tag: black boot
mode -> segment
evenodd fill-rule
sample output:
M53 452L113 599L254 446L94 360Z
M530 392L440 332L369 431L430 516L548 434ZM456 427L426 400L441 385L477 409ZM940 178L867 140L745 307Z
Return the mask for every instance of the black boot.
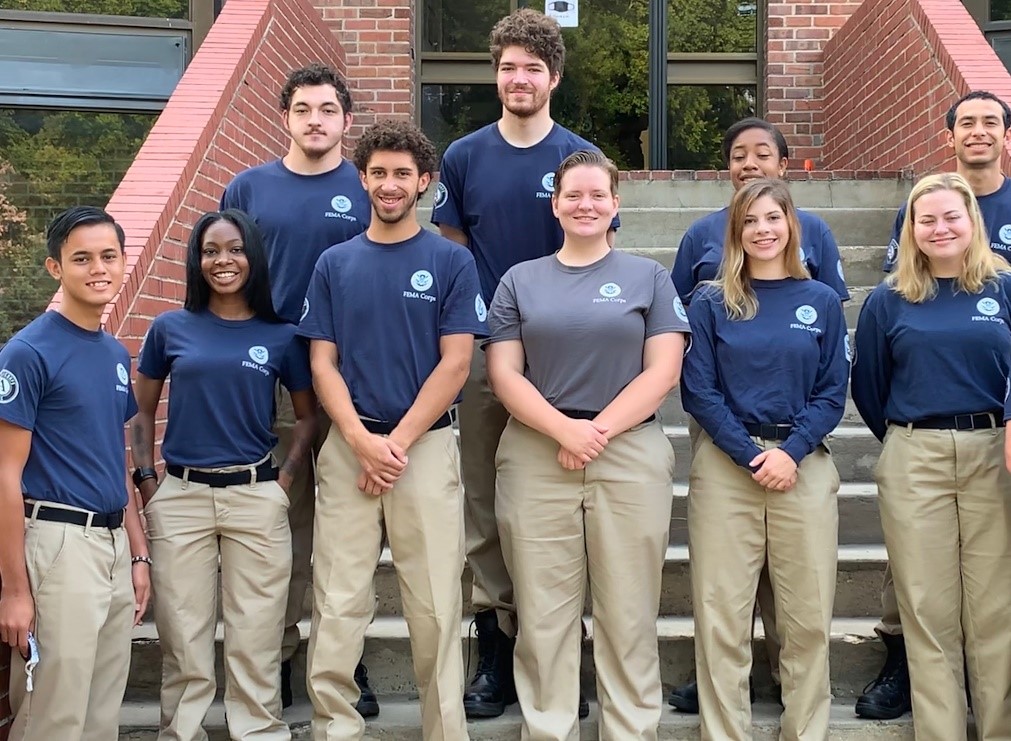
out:
M354 676L354 680L360 691L360 696L355 708L361 717L366 718L377 717L380 711L378 700L374 692L368 682L368 674L367 669L364 664L360 661L355 669Z
M280 669L280 689L282 709L286 709L293 704L293 700L291 680L291 659L282 661Z
M911 709L910 681L904 641L903 637L881 634L887 650L887 656L884 666L876 679L866 687L856 703L855 709L857 716L867 719L883 720L898 718Z
M498 717L503 713L506 706L516 701L515 685L513 679L513 651L515 641L507 636L498 629L497 618L494 610L484 610L475 615L478 649L478 665L473 679L464 691L463 700L466 715L468 719Z
M578 715L579 719L584 719L588 717L589 713L589 703L581 689L579 694Z
M668 701L671 706L680 711L691 714L699 714L699 704L697 682L694 681L682 686L674 688L669 697ZM751 703L755 703L756 697L753 681L749 676L749 685L750 699Z

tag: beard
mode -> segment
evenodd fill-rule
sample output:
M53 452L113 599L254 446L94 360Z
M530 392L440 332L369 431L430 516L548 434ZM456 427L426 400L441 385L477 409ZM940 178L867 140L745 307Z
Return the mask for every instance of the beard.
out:
M416 191L412 196L406 196L401 204L395 212L386 211L377 193L372 195L371 200L375 217L385 224L391 225L400 223L411 214L413 208L417 202L419 195Z
M527 101L522 103L509 102L509 93L499 92L499 99L505 109L513 115L519 118L529 118L539 113L548 103L550 97L550 93L544 93L534 90Z

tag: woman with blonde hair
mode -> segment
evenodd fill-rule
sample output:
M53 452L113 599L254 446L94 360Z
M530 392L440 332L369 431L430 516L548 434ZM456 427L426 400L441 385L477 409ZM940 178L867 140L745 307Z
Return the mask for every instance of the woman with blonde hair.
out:
M979 739L1007 739L1011 733L1011 646L1006 629L1011 607L1011 479L1005 467L1005 407L1011 351L1011 267L991 251L979 207L967 181L955 173L928 176L917 183L909 197L899 245L897 268L867 299L858 321L852 395L862 418L884 446L876 468L882 524L895 581L910 668L914 725L918 740L955 741L966 738L965 665Z
M496 514L505 560L514 584L519 628L515 652L515 681L523 716L522 739L579 740L578 712L581 621L587 578L590 582L600 739L657 739L662 705L656 622L672 504L674 454L655 415L662 401L678 383L688 324L665 269L654 261L611 249L606 236L618 207L616 166L597 151L579 151L564 159L555 175L552 205L565 237L558 253L516 265L503 276L489 311L488 372L493 390L511 414L497 452Z
M688 311L695 344L685 360L682 396L684 408L701 426L690 474L688 521L696 656L702 738L738 741L752 738L748 679L751 665L751 632L757 581L767 559L779 622L783 700L782 739L826 739L830 709L829 644L836 572L839 475L823 440L843 417L848 371L845 321L838 295L831 287L812 279L800 256L797 213L785 182L758 178L742 186L732 199L722 260L716 279L698 286Z

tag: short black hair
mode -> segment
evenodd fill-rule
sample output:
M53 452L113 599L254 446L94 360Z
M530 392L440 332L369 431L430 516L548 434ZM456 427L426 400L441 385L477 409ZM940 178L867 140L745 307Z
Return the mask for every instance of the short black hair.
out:
M196 223L191 232L187 248L185 309L194 312L206 310L210 302L211 289L204 277L201 267L203 237L209 227L221 221L227 221L237 228L242 238L244 251L249 267L249 274L243 290L248 306L260 320L275 323L281 322L274 308L271 295L267 255L261 233L254 221L243 211L236 209L228 209L223 211L206 213Z
M80 227L101 224L108 224L114 227L121 250L125 253L125 234L122 228L109 213L100 208L92 206L74 206L58 214L49 224L46 231L47 248L48 256L60 263L62 249L73 230Z
M387 119L379 121L367 129L358 140L353 153L354 164L360 172L365 172L372 154L377 151L407 152L411 154L420 175L433 173L437 166L437 155L435 147L425 134L413 123L402 120Z
M725 164L729 165L731 152L734 143L738 136L747 130L760 129L769 134L775 143L780 159L789 158L788 146L784 136L777 127L761 118L753 117L747 117L736 122L727 129L722 140L721 150Z
M346 82L335 70L321 63L314 63L305 67L294 70L289 75L279 97L280 110L289 111L294 92L299 88L326 85L333 86L345 115L352 113L352 98Z
M953 131L955 126L958 107L963 103L972 100L988 100L998 103L1001 107L1003 114L1003 124L1005 129L1011 128L1011 107L1000 98L994 94L983 90L974 90L963 96L950 107L946 114L945 119L946 126L949 131Z

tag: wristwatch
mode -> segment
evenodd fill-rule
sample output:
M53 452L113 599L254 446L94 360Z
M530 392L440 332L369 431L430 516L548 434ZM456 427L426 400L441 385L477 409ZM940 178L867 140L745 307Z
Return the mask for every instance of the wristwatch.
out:
M144 480L151 479L157 480L157 471L152 467L137 467L132 474L132 479L135 486L139 488L141 484Z

